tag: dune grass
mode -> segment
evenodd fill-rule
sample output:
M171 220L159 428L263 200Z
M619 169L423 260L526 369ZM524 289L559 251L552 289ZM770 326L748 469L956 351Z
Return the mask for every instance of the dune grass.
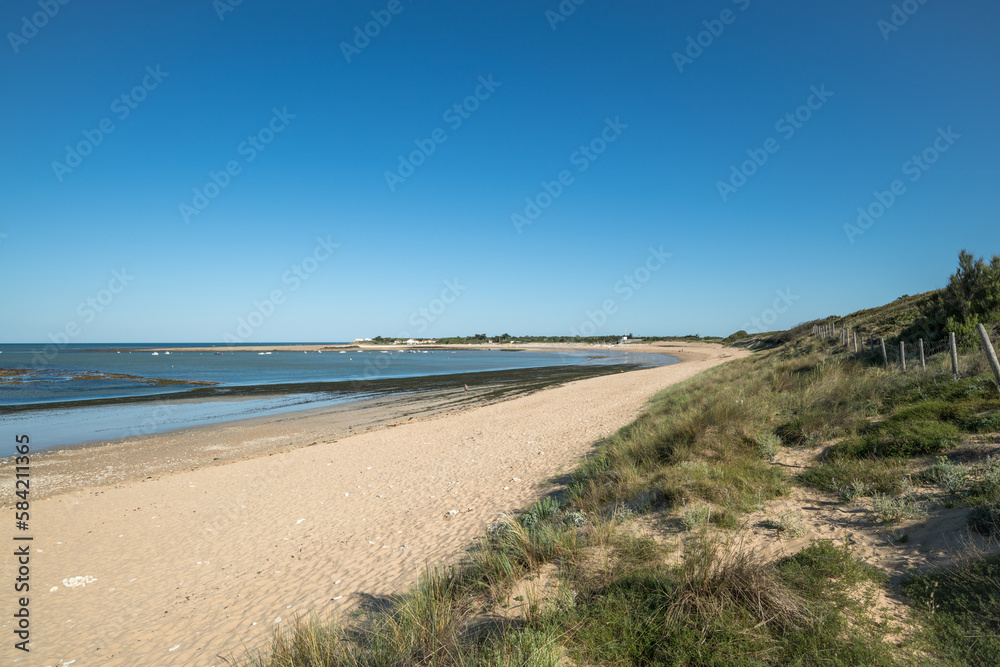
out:
M351 665L562 665L565 659L584 664L800 665L893 665L890 648L881 641L885 629L869 617L866 607L880 576L859 562L849 547L818 542L779 564L768 564L733 540L718 540L705 530L693 537L687 555L679 565L667 565L662 545L612 528L597 532L593 526L581 530L596 540L600 534L610 556L606 566L588 566L569 559L559 569L572 595L520 619L495 621L476 613L472 601L483 602L463 589L464 574L441 571L425 575L416 586L382 611L365 613L350 630L343 624L303 621L276 638L268 651L250 657L241 664L257 667L309 667Z
M940 658L940 664L985 666L995 665L1000 652L1000 556L980 554L904 581L900 589L913 600L919 612L918 618L927 631L920 636L926 650Z
M681 565L669 567L656 558L639 567L626 568L621 574L606 574L577 582L579 593L573 607L553 614L550 620L573 632L568 641L570 655L581 664L687 664L694 665L889 664L887 650L866 634L879 628L865 621L860 597L844 596L844 605L836 608L828 603L832 582L845 589L861 581L854 576L859 571L850 555L832 560L822 572L802 569L794 559L776 566L765 566L756 555L731 542L721 542L701 535ZM808 559L818 552L823 559L843 553L817 543L794 558ZM843 632L849 619L855 630L852 637Z
M871 614L873 598L887 586L884 576L862 562L849 546L819 540L783 562L769 563L739 542L741 518L800 483L835 493L844 503L868 495L876 517L888 525L919 510L909 481L914 458L945 455L969 435L1000 430L1000 404L990 377L980 373L954 383L946 360L932 359L927 373L902 373L842 352L832 343L804 337L717 368L658 394L642 417L605 440L574 475L563 499L544 498L517 517L506 517L486 533L458 567L426 573L410 591L343 623L301 622L245 664L263 667L338 665L650 665L877 665L914 664L914 652L885 641L890 629ZM927 663L976 664L997 647L997 594L973 594L973 581L995 592L999 565L993 557L911 580L903 589L922 610L914 632ZM973 527L988 535L1000 529L1000 462L964 468L942 456L918 475L978 511ZM546 565L555 566L560 594L550 601L527 600L523 615L500 614L513 587ZM680 561L663 545L631 534L620 525L638 514L653 513L677 519L684 548ZM822 459L795 478L771 460L783 447L826 446ZM976 642L962 644L962 633L982 633ZM793 528L794 520L780 519L774 529Z

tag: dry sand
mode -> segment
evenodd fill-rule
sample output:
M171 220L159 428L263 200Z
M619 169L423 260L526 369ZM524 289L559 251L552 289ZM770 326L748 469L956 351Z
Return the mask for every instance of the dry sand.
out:
M318 444L191 470L189 460L155 478L105 485L115 465L95 456L82 458L71 491L32 503L31 652L14 665L223 665L225 656L265 644L271 632L297 615L343 611L364 600L404 590L422 568L454 562L499 514L523 507L560 486L560 479L603 438L633 420L656 391L746 352L704 344L634 346L635 351L664 352L683 358L686 363L577 381L506 401L341 438L306 429ZM221 425L197 430L195 437L208 448L279 435L255 432L254 426ZM8 614L1 632L9 638L13 628ZM5 581L12 581L11 559L5 559ZM187 431L168 436L180 441L194 437ZM4 640L4 655L12 654L11 641ZM33 476L35 486L44 486L44 477ZM294 418L282 427L294 431Z

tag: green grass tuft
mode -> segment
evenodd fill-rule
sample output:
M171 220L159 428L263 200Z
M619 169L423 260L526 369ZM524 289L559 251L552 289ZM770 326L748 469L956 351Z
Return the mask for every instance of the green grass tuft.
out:
M996 555L959 562L948 567L911 578L901 584L901 591L913 600L920 612L919 619L927 631L921 636L930 651L953 664L980 666L996 665L1000 650L1000 556Z

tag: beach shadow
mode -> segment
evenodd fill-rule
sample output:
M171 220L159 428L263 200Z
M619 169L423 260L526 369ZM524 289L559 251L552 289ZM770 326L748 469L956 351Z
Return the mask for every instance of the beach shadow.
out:
M815 500L810 504L816 506L803 506L803 509L810 510L818 510L834 506L842 505L836 501Z
M801 469L803 470L808 468L810 466L800 465L796 465L785 463L778 461L772 461L771 465L783 467L793 469Z
M366 610L379 614L389 613L401 603L402 597L398 595L378 595L362 592L355 592L354 596L358 601L360 607Z
M516 630L526 625L522 619L516 618L509 618L493 613L474 616L465 626L462 633L465 637L478 643L482 643L491 638L502 637L512 630Z

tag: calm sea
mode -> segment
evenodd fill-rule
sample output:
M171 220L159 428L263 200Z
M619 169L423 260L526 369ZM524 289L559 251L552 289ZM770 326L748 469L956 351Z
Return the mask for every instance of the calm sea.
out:
M592 348L569 352L527 352L498 349L456 350L417 350L390 348L385 350L308 352L265 351L281 344L269 343L253 351L231 351L220 346L217 351L176 351L153 353L153 348L209 347L203 344L72 345L59 349L37 345L0 344L0 368L24 372L0 378L0 457L13 453L13 433L28 433L39 447L57 447L174 430L183 427L337 404L371 396L447 386L447 376L581 365L635 364L660 365L677 361L666 356L630 353L615 349Z

